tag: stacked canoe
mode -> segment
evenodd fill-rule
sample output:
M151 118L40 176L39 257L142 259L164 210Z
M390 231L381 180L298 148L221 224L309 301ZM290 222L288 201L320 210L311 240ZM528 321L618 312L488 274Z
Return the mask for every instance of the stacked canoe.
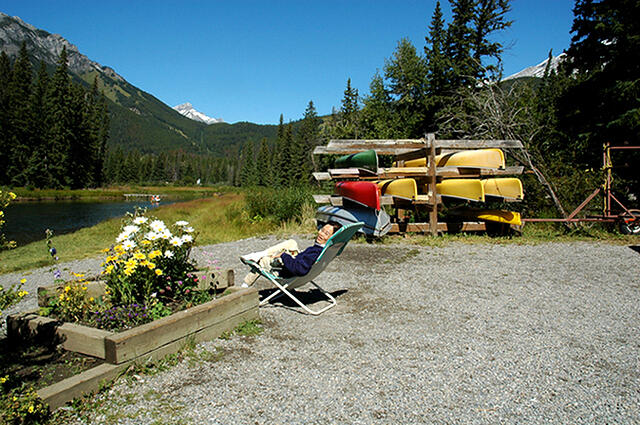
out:
M521 201L524 196L522 183L519 178L486 178L482 179L468 178L444 178L436 184L436 191L438 195L446 198L477 202L501 201ZM505 170L505 156L501 149L475 149L442 154L435 157L436 167L455 167L463 169ZM490 209L473 209L465 208L463 215L474 219L520 225L521 221L519 213L509 211ZM402 167L415 167L420 166L424 167L428 165L427 157L393 164ZM428 193L429 185L424 185L424 191Z
M381 196L392 197L395 202L401 202L418 204L427 203L438 195L444 199L478 202L488 202L521 201L524 195L521 180L511 177L471 178L439 177L435 186L436 194L430 193L430 187L422 178L399 178L365 181L341 181L336 183L334 193L343 199L341 208L335 207L321 207L318 211L318 222L325 222L331 219L343 223L358 221L365 221L364 233L375 236L380 236L387 232L390 227L390 218L381 207ZM441 154L435 157L435 164L438 169L447 167L459 170L461 175L491 175L493 170L505 170L505 157L502 149L474 149ZM454 210L454 214L478 220L512 224L517 225L521 224L520 215L515 212L486 208L466 208ZM335 162L336 169L359 169L375 176L378 172L378 159L375 149L339 157ZM428 158L423 157L405 161L397 161L392 165L397 168L410 167L428 167Z
M381 207L380 197L381 193L377 184L367 181L342 181L335 184L335 194L343 198L342 207L332 206L325 206L318 209L316 217L319 224L334 221L344 225L364 221L365 225L359 230L366 235L378 237L387 233L391 227L391 218ZM335 161L335 167L340 168L357 168L377 172L378 166L378 158L374 149L353 154L342 156Z

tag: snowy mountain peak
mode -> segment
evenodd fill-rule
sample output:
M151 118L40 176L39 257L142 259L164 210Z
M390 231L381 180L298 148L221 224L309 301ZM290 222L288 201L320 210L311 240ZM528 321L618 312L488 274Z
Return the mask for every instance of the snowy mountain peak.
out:
M196 110L191 103L188 102L175 106L172 108L184 116L193 120L206 123L207 124L221 123L224 122L222 118L212 118Z
M535 77L542 78L544 74L549 59L548 58L543 61L537 65L526 68L516 73L511 75L504 78L503 81L511 79L526 77ZM559 65L561 61L565 59L566 55L564 52L559 55L555 56L551 59L551 70L556 70Z

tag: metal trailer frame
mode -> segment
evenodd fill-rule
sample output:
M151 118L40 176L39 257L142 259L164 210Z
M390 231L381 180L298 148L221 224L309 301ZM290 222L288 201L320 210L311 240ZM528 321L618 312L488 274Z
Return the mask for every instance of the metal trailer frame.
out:
M613 181L612 172L613 167L610 154L611 150L619 150L640 149L640 146L612 146L607 141L603 146L603 169L605 172L604 182L603 186L597 188L572 212L565 218L523 218L523 223L532 222L549 222L568 223L587 222L610 223L617 223L628 225L636 221L640 226L640 210L627 208L612 192L612 185ZM604 195L604 200L602 210L602 215L597 216L575 217L602 191ZM612 211L612 205L614 201L624 212L616 214Z

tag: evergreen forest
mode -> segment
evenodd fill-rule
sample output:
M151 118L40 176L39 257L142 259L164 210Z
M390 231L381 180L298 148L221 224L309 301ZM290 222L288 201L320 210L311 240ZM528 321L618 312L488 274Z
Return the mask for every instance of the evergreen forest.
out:
M575 0L571 43L558 69L547 68L543 78L522 78L502 81L502 58L505 48L495 37L510 27L511 0L448 0L452 18L445 21L441 3L437 1L430 20L425 16L424 44L416 47L407 39L400 39L390 57L381 59L382 66L374 73L365 96L347 80L343 98L330 115L320 117L312 100L308 102L300 121L285 123L282 114L274 137L271 129L250 129L253 137L238 141L224 127L214 123L203 131L224 134L224 145L210 152L158 151L144 147L119 144L109 132L111 116L96 82L88 91L70 81L63 52L53 76L48 75L44 66L34 73L23 50L12 65L4 53L0 60L0 184L39 187L90 187L116 183L228 184L249 187L305 187L314 184L311 172L327 166L325 157L312 157L313 148L332 139L356 138L365 139L421 138L428 131L440 139L520 139L526 147L523 152L508 152L509 159L524 165L533 172L523 176L527 195L522 207L532 213L553 205L550 200L555 196L568 208L573 207L602 182L602 146L608 142L614 145L639 145L640 105L640 64L632 59L640 49L640 3L633 0ZM632 203L640 193L640 177L633 169L640 159L640 151L629 150L613 156L616 191Z

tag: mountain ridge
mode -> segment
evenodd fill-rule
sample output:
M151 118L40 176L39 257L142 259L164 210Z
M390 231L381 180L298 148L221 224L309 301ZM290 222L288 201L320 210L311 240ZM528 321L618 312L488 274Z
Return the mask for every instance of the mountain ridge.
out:
M173 107L173 109L186 117L191 119L195 121L203 122L208 125L218 123L224 122L223 118L212 118L201 112L196 110L191 103L187 102Z
M18 17L12 17L0 11L0 50L4 51L10 58L15 58L24 41L35 72L40 61L45 63L50 73L56 68L60 53L64 47L67 51L69 72L74 82L90 87L97 76L99 89L103 91L107 100L111 118L109 148L120 146L126 150L136 149L144 153L157 153L178 150L187 152L223 156L234 156L247 140L258 141L264 138L274 140L276 136L276 126L247 123L238 123L234 124L218 123L214 127L202 122L195 121L181 114L151 94L131 84L111 67L101 65L81 53L78 48L59 34L53 34L25 22Z

